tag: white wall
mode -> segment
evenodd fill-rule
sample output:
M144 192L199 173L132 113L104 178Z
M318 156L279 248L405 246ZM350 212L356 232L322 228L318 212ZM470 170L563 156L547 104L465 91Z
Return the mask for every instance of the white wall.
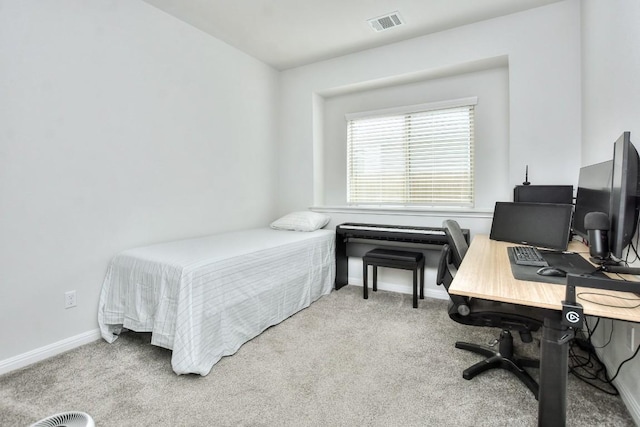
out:
M587 165L611 159L613 154L613 143L623 131L631 131L632 142L640 149L640 86L638 79L640 68L640 30L637 21L640 16L640 3L632 0L613 0L605 2L590 0L583 3L582 48L583 139L582 164Z
M612 159L613 143L623 131L630 131L632 141L636 147L640 148L640 67L640 3L635 0L585 0L582 6L582 79L583 108L582 127L583 140L582 163L586 165ZM613 326L613 340L601 353L612 374L621 362L633 354L627 346L628 327L634 327L636 332L636 347L640 338L640 326L618 321L600 323L606 325L597 336L601 345L606 342ZM640 425L640 358L636 358L623 366L616 383L636 422Z
M0 361L96 329L98 296L108 261L117 251L136 246L227 230L266 225L275 216L275 152L278 94L278 73L271 68L139 0L62 0L54 2L0 0L0 217ZM63 294L76 289L78 307L64 310Z
M331 226L347 221L422 226L440 226L444 218L455 218L473 234L490 232L493 202L512 197L511 189L524 180L525 165L529 165L529 180L535 184L577 184L580 162L581 139L580 50L580 0L569 0L543 7L341 57L281 72L281 136L279 144L279 213L315 206L332 215ZM482 204L472 211L373 211L321 207L334 199L334 176L342 176L345 165L342 160L335 161L333 146L324 147L332 135L324 121L336 118L324 106L345 94L358 93L366 96L375 92L388 90L386 105L398 105L405 101L399 91L390 90L402 85L429 81L435 85L464 74L503 66L508 63L508 80L501 90L508 91L508 114L496 118L508 127L506 151L490 150L492 140L477 140L476 149L480 162L493 166L495 185L487 185L486 176L480 177ZM443 83L437 90L438 98L456 98L455 89L441 90L448 86ZM351 284L361 283L361 272L350 269ZM410 282L399 278L405 292L411 292ZM433 292L439 291L431 280L426 282Z
M322 135L313 119L322 120L322 114L315 111L325 98L357 86L382 86L387 82L410 79L417 74L434 72L446 75L446 70L502 56L508 57L509 71L509 120L508 187L523 182L525 165L529 163L530 179L535 184L576 183L580 161L580 4L578 0L571 0L508 16L482 22L282 72L282 101L280 153L279 204L281 212L312 206L315 200L320 200L322 169L329 169L328 159L319 157Z

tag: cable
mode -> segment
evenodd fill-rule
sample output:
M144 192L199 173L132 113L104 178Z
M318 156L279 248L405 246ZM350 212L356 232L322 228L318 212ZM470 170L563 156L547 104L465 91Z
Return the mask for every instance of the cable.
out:
M602 349L606 347L611 343L613 334L614 324L612 320L611 321L611 330L607 342L603 344L600 346L595 346L592 341L591 338L596 329L600 322L601 318L597 318L596 324L593 329L593 332L590 331L589 335L587 338L587 340L591 348L596 349ZM588 324L587 327L588 329Z
M588 334L587 339L590 343L591 342L591 338L593 334L599 325L601 319L600 317L596 317L596 321L594 326L593 329L590 329L588 324L586 321L585 324L586 325Z
M611 319L611 330L607 342L600 346L595 346L592 341L592 337L596 330L599 325L601 318L597 317L593 329L590 329L588 323L585 322L587 329L588 334L585 340L588 344L589 348L587 349L603 349L611 343L613 334L613 327L614 323Z
M583 339L577 338L572 341L569 350L570 361L569 372L578 379L607 394L612 395L618 395L619 393L616 387L609 381L606 368L597 355L594 347L591 341L591 337L599 325L601 319L597 318L594 328L590 329L588 323L584 323L587 327L587 338ZM611 338L613 334L613 322L612 329L608 342L604 344L601 348L605 347L611 342ZM576 346L586 354L586 357L577 353Z
M605 393L612 395L620 395L613 382L621 372L621 368L627 363L636 357L640 351L640 346L637 347L632 356L626 359L619 364L613 376L609 377L606 367L600 360L595 351L596 348L601 349L607 346L611 343L615 323L611 319L611 330L608 341L600 347L595 347L590 340L600 322L600 318L598 318L592 330L586 322L587 332L587 339L574 338L571 343L569 350L569 355L570 361L569 372L582 381ZM586 357L577 353L576 347L587 353ZM612 390L605 389L600 383L604 384Z
M629 246L633 251L634 255L634 259L631 262L632 263L640 259L640 255L639 255L637 250L638 242L638 234L636 234L636 242L635 246L633 242L634 241L630 242ZM627 259L628 261L629 250L627 252ZM627 266L629 263L629 262L627 262Z
M606 394L617 396L619 392L609 379L607 373L606 368L597 356L590 342L578 339L573 339L569 348L569 372L578 379ZM579 354L576 347L586 353L586 356Z
M603 293L591 292L578 292L577 297L587 302L602 306L618 308L625 309L632 309L640 307L640 298L629 298L616 295L607 294ZM631 306L623 306L603 303L591 300L584 297L585 295L604 296L611 298L628 301L637 301L638 304Z
M632 238L628 246L633 250L633 253L635 254L635 258L630 262L632 263L640 259L640 255L638 253L637 248L640 241L640 236L636 231L635 235L635 239L636 241L635 246ZM626 257L625 262L628 266L629 262L628 261L630 249L627 249ZM637 220L635 230L638 230L638 227L640 223L640 218L639 216L638 221Z
M640 349L640 346L638 346L632 356L626 359L622 362L620 364L614 375L610 380L611 381L615 380L615 379L618 375L623 365L636 357Z

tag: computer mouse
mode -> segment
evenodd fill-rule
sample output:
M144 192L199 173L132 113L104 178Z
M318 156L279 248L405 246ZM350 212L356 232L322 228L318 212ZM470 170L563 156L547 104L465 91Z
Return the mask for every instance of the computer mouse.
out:
M548 276L565 277L567 274L567 272L559 268L554 267L550 266L546 266L548 267L543 267L537 270L537 274L544 276Z

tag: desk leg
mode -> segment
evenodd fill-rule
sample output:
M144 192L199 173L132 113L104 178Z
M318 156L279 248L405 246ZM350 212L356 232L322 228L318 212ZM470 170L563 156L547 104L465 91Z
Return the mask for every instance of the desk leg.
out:
M348 258L346 252L346 243L343 237L336 235L335 252L336 271L335 286L336 291L348 283Z
M561 325L561 314L544 319L543 334L541 344L538 425L542 427L564 427L566 423L566 394L568 371L568 343L562 339L568 332L567 327Z

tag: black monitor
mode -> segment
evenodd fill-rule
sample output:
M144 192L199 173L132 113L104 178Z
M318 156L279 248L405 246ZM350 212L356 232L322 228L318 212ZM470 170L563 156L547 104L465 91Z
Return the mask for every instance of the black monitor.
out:
M638 220L638 205L637 201L638 181L638 169L639 157L637 152L630 140L630 132L624 132L614 144L614 151L610 205L609 215L611 224L609 241L610 251L613 256L619 259L623 258L623 251L630 243L635 233Z
M567 204L535 203L518 203L496 202L490 236L491 239L562 251L567 249L570 233L573 209L573 205Z
M584 239L588 239L588 234L584 224L584 218L588 212L602 212L608 216L610 208L610 199L612 178L613 160L603 162L583 167L580 169L573 224L573 232Z

